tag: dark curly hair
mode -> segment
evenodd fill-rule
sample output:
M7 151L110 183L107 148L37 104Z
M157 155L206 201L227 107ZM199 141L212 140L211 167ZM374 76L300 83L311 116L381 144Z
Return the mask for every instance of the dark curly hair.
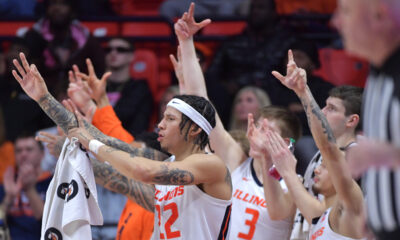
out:
M191 95L178 95L173 98L177 98L187 103L202 115L210 124L213 129L216 125L215 114L215 109L209 101L202 97ZM180 130L182 135L184 133L184 138L187 142L187 138L189 131L190 127L194 124L196 129L200 127L193 122L190 118L183 114L182 113L182 118L180 124ZM203 130L196 136L194 140L194 144L199 145L200 149L204 150L207 144L212 152L212 150L207 133ZM183 133L183 129L185 132Z

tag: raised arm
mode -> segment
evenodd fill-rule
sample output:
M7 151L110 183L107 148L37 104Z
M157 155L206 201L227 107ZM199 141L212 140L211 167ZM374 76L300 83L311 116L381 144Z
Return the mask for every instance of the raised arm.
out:
M212 20L207 19L197 24L194 19L194 3L192 3L188 13L184 13L182 17L175 25L175 31L179 41L181 54L181 61L179 62L175 61L174 65L178 64L182 64L182 71L183 79L180 79L180 90L186 94L190 94L204 97L208 99L204 76L196 55L193 40L193 35L202 28L210 23ZM246 155L243 151L240 146L230 135L225 129L217 113L216 120L216 126L210 134L210 139L211 145L216 154L228 165L232 172L246 157Z
M92 149L98 160L109 163L117 170L127 177L149 184L172 185L190 185L206 183L214 183L219 181L221 177L221 172L228 172L225 167L222 161L216 161L217 156L213 155L193 154L181 161L171 162L166 162L154 161L148 158L143 157L139 157L103 144L96 150ZM78 138L80 142L86 149L90 149L89 142L94 139L85 128L79 127L70 131L69 137L74 137ZM83 120L81 115L76 111L80 124Z
M288 148L287 145L279 134L273 131L269 130L267 132L267 140L265 146L267 150L270 154L272 160L280 174L283 178L287 186L292 199L295 203L297 207L303 215L307 221L311 224L313 218L321 216L326 209L325 203L321 202L308 193L297 175L295 171L297 161L293 155Z
M22 63L22 67L15 58L13 62L19 73L19 74L14 70L12 72L15 78L20 84L23 89L32 99L36 101L47 115L67 134L68 134L71 129L78 127L78 122L74 115L55 99L48 91L45 83L35 65L29 66L24 54L20 52L20 58ZM96 139L108 145L120 150L125 151L133 155L146 157L152 159L162 160L164 154L152 149L141 149L135 148L130 145L119 140L105 135L92 125L86 121L83 121L83 127Z
M280 183L280 182L268 174L269 168L273 165L272 160L270 154L265 146L267 141L266 136L266 130L270 127L266 119L264 119L262 125L258 129L254 123L254 119L252 114L249 114L248 118L248 122L247 135L249 140L250 146L250 155L256 160L261 160L263 169L263 182L264 192L268 213L272 220L281 220L286 219L294 215L295 211L295 205L290 195L290 194L284 192Z
M300 99L304 108L313 137L317 145L326 164L334 186L340 200L343 204L345 208L355 213L360 214L363 210L362 206L363 198L362 191L353 179L348 165L345 159L344 153L339 149L332 131L325 116L314 99L307 85L307 80L305 70L297 67L294 61L292 52L289 51L288 75L285 77L276 72L273 72L274 76L278 78L282 84L294 91Z

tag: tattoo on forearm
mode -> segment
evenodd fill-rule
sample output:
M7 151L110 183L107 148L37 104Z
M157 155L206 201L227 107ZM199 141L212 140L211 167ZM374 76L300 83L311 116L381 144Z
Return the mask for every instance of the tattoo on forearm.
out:
M308 123L311 129L311 113L319 120L320 123L324 133L326 136L329 142L335 143L336 141L332 130L325 116L322 112L320 108L313 98L311 101L307 101L306 99L302 98L300 98L301 101L305 110L307 117ZM310 114L309 109L311 112Z
M157 184L164 185L189 185L193 183L194 181L194 175L190 172L188 171L175 168L176 169L171 169L166 165L162 165L161 167L162 169L158 172L154 178L154 182Z
M131 157L140 156L151 159L157 159L156 155L154 150L149 148L135 148L130 154Z
M158 151L154 149L148 148L136 148L131 145L124 142L118 139L111 137L108 136L104 134L95 127L85 121L84 122L84 126L87 131L96 139L113 148L129 153L131 157L143 157L151 159L160 161L165 160L168 156L165 154Z
M61 104L49 93L48 93L38 101L39 105L44 111L57 125L61 127L66 134L68 134L69 130L73 128L78 127L78 123L75 117L75 115L70 112ZM114 138L107 136L97 129L97 128L85 121L84 122L84 128L96 139L111 147L127 152L131 154L131 156L136 156L149 158L155 160L164 160L166 157L166 155L156 150L147 148L143 149L138 149L124 142Z
M58 126L62 128L65 133L68 133L70 129L74 128L78 126L78 123L74 115L66 109L49 93L46 94L46 95L41 98L38 102L40 106L44 111Z
M133 200L138 204L144 208L152 212L154 211L154 194L155 190L153 185L145 184L128 178L120 173L111 166L107 164L101 163L96 160L92 159L94 174L96 178L96 183L100 184L110 190L124 195Z

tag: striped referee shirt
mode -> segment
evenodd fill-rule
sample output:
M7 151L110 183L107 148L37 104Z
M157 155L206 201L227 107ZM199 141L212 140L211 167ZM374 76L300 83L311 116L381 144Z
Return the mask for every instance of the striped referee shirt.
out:
M364 132L367 137L383 141L389 142L400 149L400 49L398 49L385 63L380 69L372 69L368 79L364 96L363 111L363 120ZM366 191L367 208L369 225L379 239L400 239L400 167L394 170L390 170L386 168L373 168L368 170L363 179L364 190Z

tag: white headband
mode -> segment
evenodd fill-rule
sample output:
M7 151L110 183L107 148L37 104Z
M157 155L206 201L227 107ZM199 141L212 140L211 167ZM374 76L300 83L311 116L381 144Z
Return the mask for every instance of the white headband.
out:
M188 104L180 99L176 98L171 99L167 105L168 106L170 106L176 109L185 115L189 118L201 128L209 135L212 129L211 125L210 124L201 114Z

